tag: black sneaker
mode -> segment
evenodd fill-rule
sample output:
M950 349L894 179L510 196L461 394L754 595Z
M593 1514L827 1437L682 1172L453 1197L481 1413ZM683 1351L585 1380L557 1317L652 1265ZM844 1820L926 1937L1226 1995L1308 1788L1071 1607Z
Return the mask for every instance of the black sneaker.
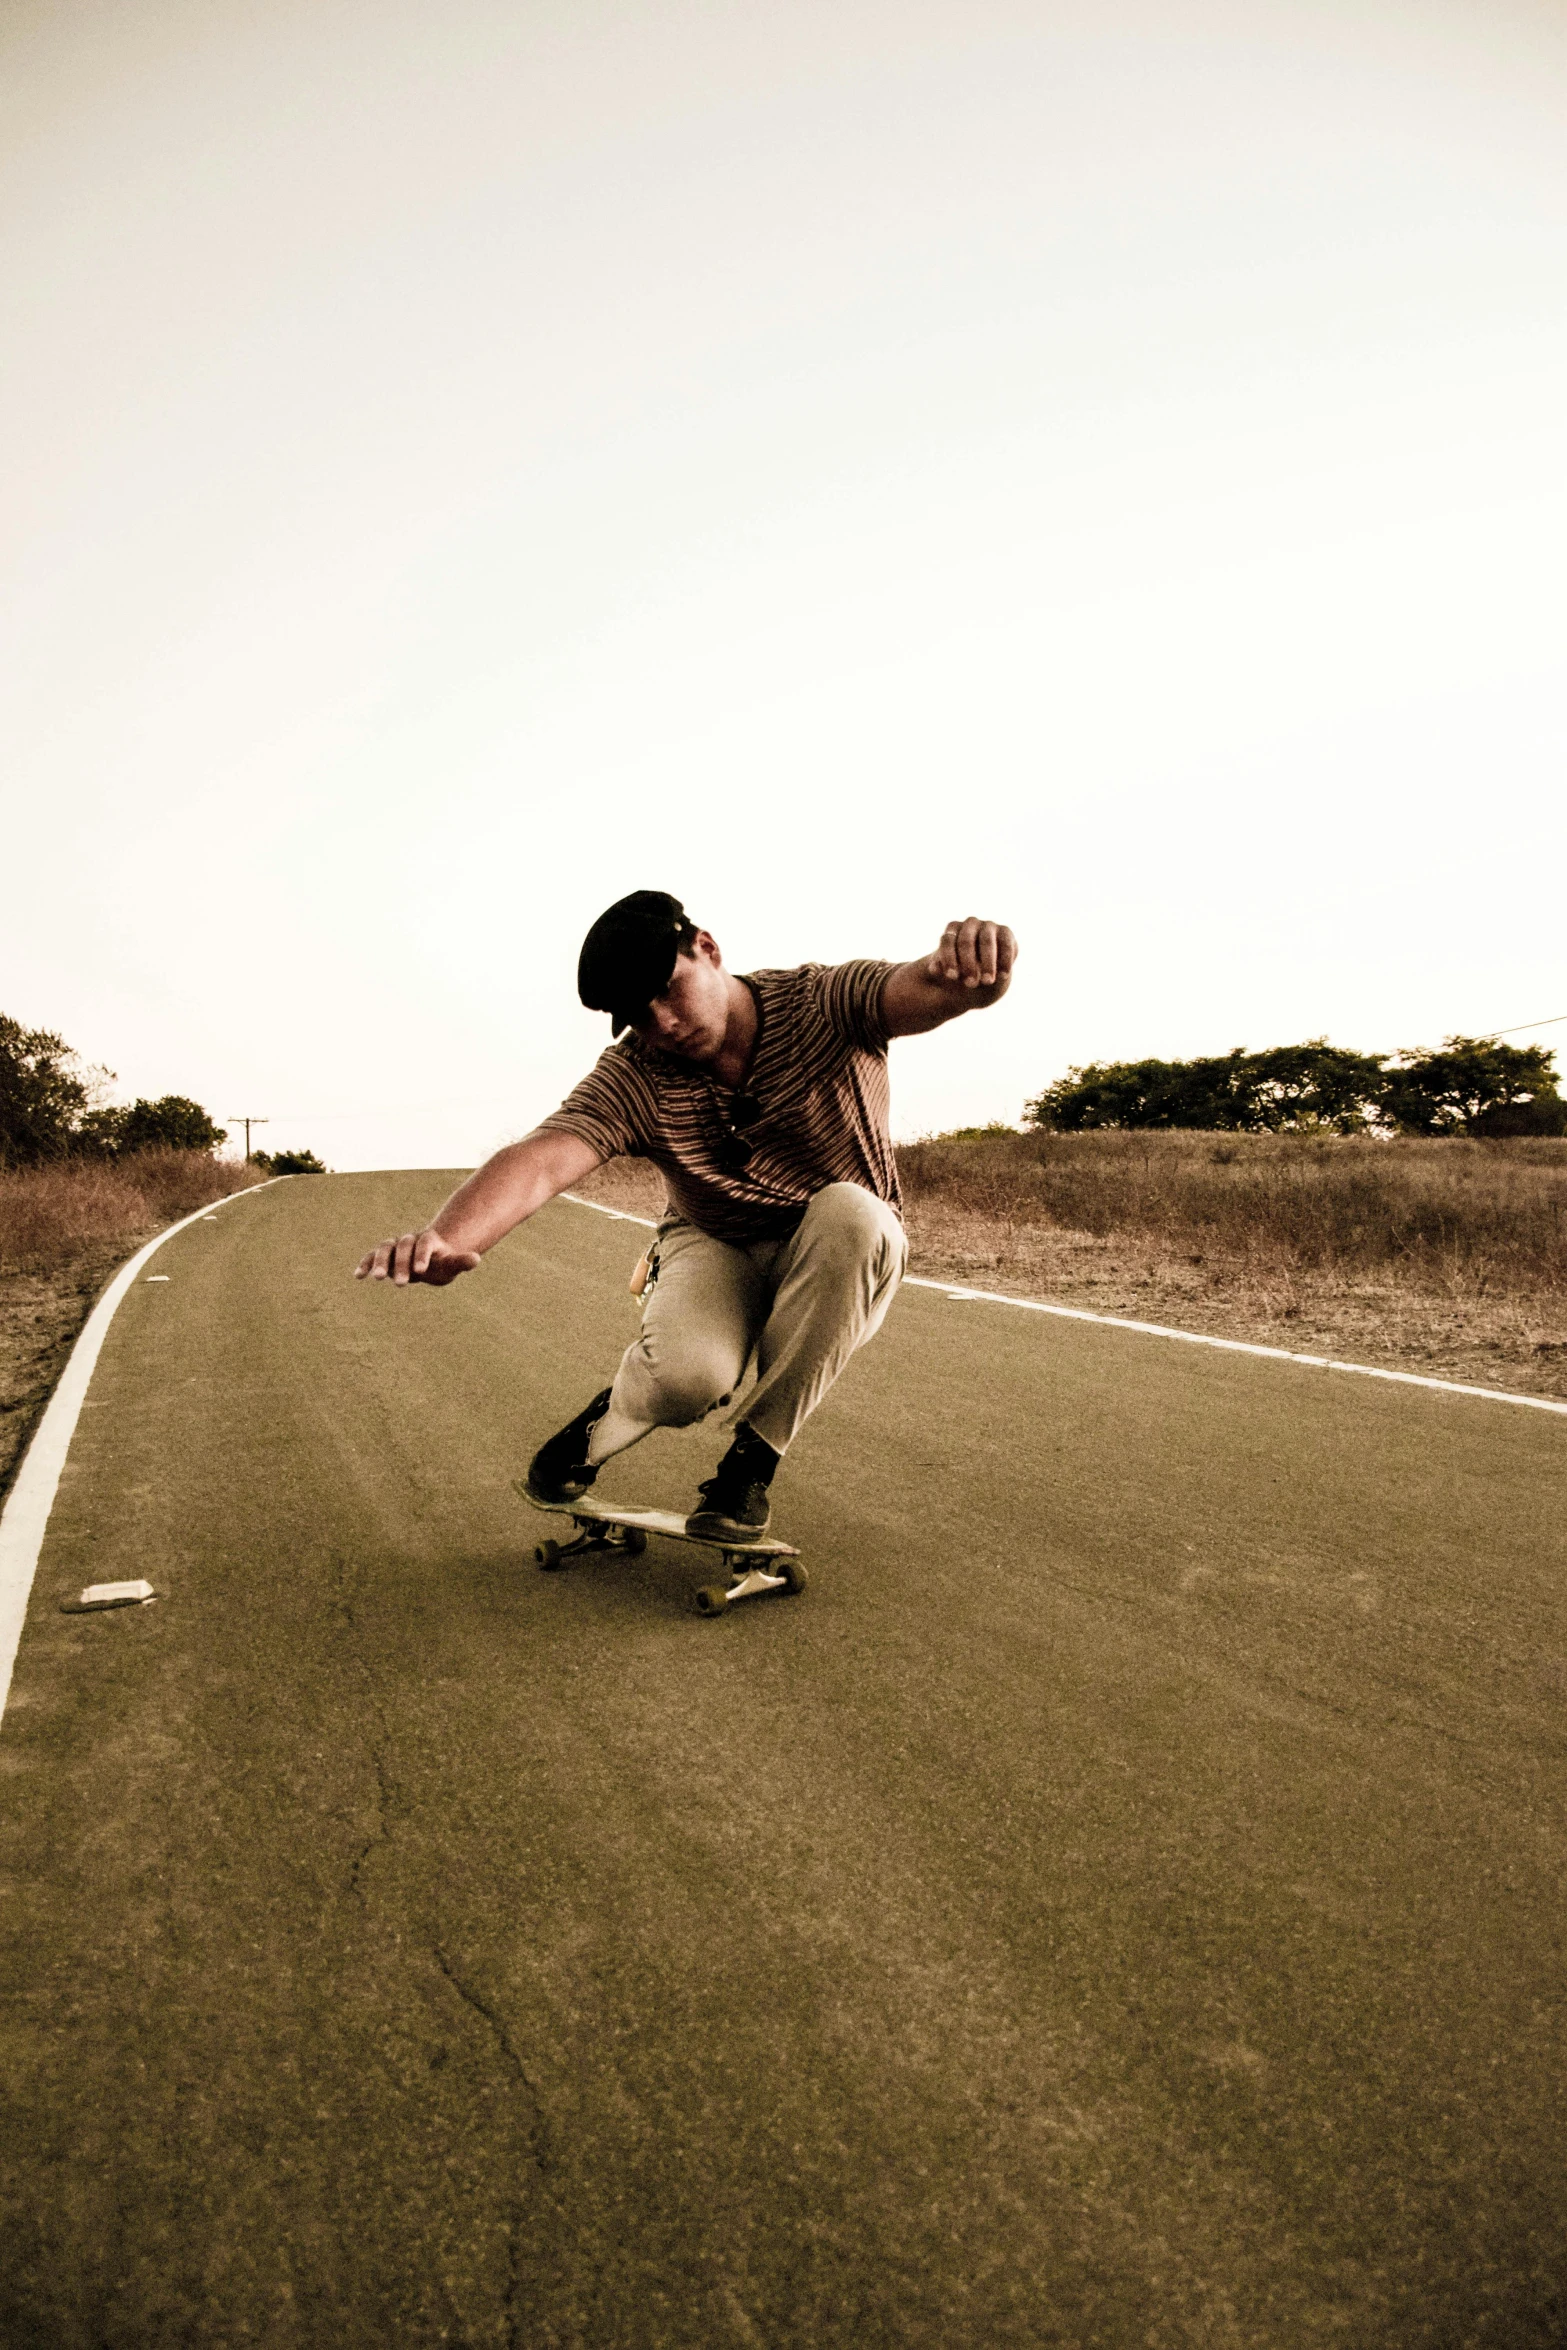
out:
M698 1487L705 1504L685 1521L687 1534L702 1538L743 1542L761 1535L770 1522L769 1487L781 1456L743 1422L715 1475Z
M613 1389L606 1387L573 1419L539 1449L530 1464L526 1482L529 1496L547 1506L562 1506L580 1497L596 1481L597 1469L587 1460L591 1432L608 1410Z

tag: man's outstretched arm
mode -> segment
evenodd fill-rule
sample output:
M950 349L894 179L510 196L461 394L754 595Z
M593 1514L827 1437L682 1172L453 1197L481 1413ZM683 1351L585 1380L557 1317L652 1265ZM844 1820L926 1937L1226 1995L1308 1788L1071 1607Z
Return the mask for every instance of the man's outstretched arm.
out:
M960 1014L995 1003L1007 990L1018 949L1014 935L1005 925L972 917L949 923L934 954L895 967L885 980L881 1002L882 1021L891 1037L926 1033Z
M482 1254L515 1227L602 1162L602 1153L581 1137L559 1130L534 1133L496 1153L452 1194L427 1227L381 1243L367 1253L356 1269L356 1278L389 1279L400 1287L414 1281L442 1286L478 1266Z

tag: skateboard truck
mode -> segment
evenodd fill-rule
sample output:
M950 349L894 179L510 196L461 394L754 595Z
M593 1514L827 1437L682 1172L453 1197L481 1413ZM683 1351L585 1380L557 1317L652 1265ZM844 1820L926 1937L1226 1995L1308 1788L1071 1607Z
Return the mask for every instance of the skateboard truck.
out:
M781 1589L796 1593L805 1588L807 1578L804 1569L797 1560L790 1558L767 1562L777 1566L778 1572L769 1572L764 1564L742 1565L745 1552L725 1552L724 1557L725 1570L731 1579L727 1586L714 1585L699 1588L694 1595L696 1610L706 1616L718 1616L728 1607L746 1598Z
M640 1555L646 1548L646 1534L641 1528L575 1516L573 1522L580 1529L574 1539L562 1544L547 1538L535 1547L535 1562L547 1571L556 1571L585 1552L622 1551L632 1556Z

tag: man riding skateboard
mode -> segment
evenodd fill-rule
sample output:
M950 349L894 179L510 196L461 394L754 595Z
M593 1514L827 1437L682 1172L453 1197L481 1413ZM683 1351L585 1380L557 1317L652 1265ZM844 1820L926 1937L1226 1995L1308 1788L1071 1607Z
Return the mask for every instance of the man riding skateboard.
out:
M753 1361L756 1373L730 1446L687 1524L693 1536L742 1542L768 1527L772 1476L795 1435L858 1348L876 1333L902 1280L907 1251L889 1122L888 1044L999 1000L1008 987L1017 944L1006 926L972 917L948 924L935 953L903 964L872 960L731 974L717 942L666 892L638 890L610 907L588 931L577 969L581 1002L610 1015L615 1040L557 1111L470 1176L423 1231L380 1243L361 1260L356 1277L443 1285L471 1269L505 1234L611 1157L645 1156L669 1187L640 1335L626 1351L613 1380L533 1456L527 1489L546 1506L566 1506L587 1492L602 1465L659 1426L689 1426L732 1401Z

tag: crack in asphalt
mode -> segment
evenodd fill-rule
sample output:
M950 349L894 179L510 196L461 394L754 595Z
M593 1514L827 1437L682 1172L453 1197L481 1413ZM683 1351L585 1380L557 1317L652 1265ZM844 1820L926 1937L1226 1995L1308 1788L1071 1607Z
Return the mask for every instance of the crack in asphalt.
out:
M456 1970L442 1945L432 1944L432 1954L441 1973L460 1999L482 2020L512 2076L525 2094L529 2111L527 2134L528 2151L542 2185L560 2216L565 2216L549 2177L555 2165L547 2147L542 2101L498 2011ZM521 2245L526 2206L523 2198L516 2194L507 2205L507 2282L502 2308L508 2350L524 2350L521 2328Z
M435 1963L465 2006L478 2015L529 2103L529 2154L547 2195L559 2212L559 2199L550 2186L550 2172L555 2166L544 2136L543 2104L500 2014L460 1975L437 1942L430 1946ZM505 2210L505 2297L500 2304L508 2350L522 2350L522 2230L526 2208L523 2195L513 2195Z
M375 1693L374 1677L364 1655L355 1653L352 1661L366 1688L366 1708L374 1729L365 1749L375 1778L375 1796L370 1832L351 1859L345 1881L345 1893L363 1904L367 1903L362 1878L370 1856L389 1841L391 1811L396 1790L385 1760L390 1735L385 1712ZM359 1631L356 1608L348 1586L346 1561L334 1556L330 1610L352 1637Z
M376 1794L371 1832L351 1860L346 1881L346 1893L364 1904L366 1897L361 1881L363 1871L371 1855L388 1842L390 1836L389 1813L392 1785L386 1766L381 1742L377 1740L369 1744L368 1753L375 1774Z
M369 1830L349 1863L344 1891L367 1910L370 1898L363 1878L372 1856L390 1842L399 1791L386 1759L392 1736L386 1713L376 1694L374 1676L363 1654L354 1654L352 1663L366 1686L365 1707L371 1729L363 1750L374 1774L374 1805ZM562 2206L547 2181L554 2165L546 2144L541 2100L499 2013L461 1974L438 1943L431 1950L440 1973L466 2007L478 2017L528 2104L526 2138L530 2160L558 2212ZM524 2350L522 2327L522 2242L527 2203L515 2193L502 2205L506 2239L506 2279L500 2313L506 2350ZM336 1560L330 1608L352 1640L359 1630L357 1613L341 1560Z

